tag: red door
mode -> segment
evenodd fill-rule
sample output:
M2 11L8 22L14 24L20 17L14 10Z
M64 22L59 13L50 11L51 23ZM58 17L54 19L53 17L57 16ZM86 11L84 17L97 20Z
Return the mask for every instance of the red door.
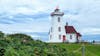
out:
M66 40L66 36L64 34L63 36L63 42L67 41Z

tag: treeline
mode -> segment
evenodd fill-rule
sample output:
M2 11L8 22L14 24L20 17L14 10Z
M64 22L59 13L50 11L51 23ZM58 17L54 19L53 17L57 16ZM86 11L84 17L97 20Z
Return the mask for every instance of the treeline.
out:
M56 45L53 45L43 42L39 40L35 40L31 38L32 37L25 34L20 33L12 34L4 35L6 34L0 31L0 56L74 56L74 54L73 53L69 55L67 50L64 48L62 48Z

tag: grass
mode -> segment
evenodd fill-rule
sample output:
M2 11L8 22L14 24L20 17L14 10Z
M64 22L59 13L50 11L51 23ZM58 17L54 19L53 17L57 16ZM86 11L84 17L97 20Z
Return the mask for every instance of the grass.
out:
M71 55L72 53L76 56L82 56L82 44L70 44L62 43L58 43L56 44L50 44L52 45L56 45L60 47L60 48L64 48L69 52L67 53ZM85 56L100 56L100 45L95 45L97 44L93 45L95 44L86 44L84 45L85 47Z

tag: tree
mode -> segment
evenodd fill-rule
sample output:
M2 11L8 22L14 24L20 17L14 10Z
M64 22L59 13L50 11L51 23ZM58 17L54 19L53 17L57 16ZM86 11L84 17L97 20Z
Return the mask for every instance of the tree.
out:
M5 34L1 31L0 32L0 39L3 39Z

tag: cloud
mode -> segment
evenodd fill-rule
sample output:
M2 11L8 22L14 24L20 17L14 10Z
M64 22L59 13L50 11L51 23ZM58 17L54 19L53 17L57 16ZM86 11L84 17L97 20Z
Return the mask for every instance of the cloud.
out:
M77 30L78 31L85 34L86 33L90 34L92 32L96 34L100 33L99 32L100 24L99 26L100 22L99 24L100 18L99 20L100 16L99 17L100 13L100 1L98 0L90 0L92 1L86 0L0 0L0 30L2 30L6 32L33 32L31 31L38 32L45 32L49 31L50 25L50 13L54 10L56 6L60 6L58 7L65 13L64 18L64 25L66 21L70 24L68 25L73 25ZM91 30L87 32L87 28L91 29ZM94 30L94 28L96 29L98 30ZM28 26L30 27L27 27ZM8 28L10 29L7 29Z
M33 10L33 9L25 7L16 7L14 11L13 9L10 13L16 14L20 14L18 13L23 14L27 14L25 15L34 14L38 12Z
M21 23L17 24L19 23L13 24L0 24L0 31L2 31L6 33L10 33L11 31L11 33L22 32L20 33L27 32L48 32L49 29L47 29L51 27L47 25L51 25L48 23L47 24L48 20L47 22L37 21L39 20L31 22L30 21L27 23ZM44 27L47 26L49 27Z
M91 35L100 34L100 28L84 28L83 30L82 28L82 33L85 35Z

